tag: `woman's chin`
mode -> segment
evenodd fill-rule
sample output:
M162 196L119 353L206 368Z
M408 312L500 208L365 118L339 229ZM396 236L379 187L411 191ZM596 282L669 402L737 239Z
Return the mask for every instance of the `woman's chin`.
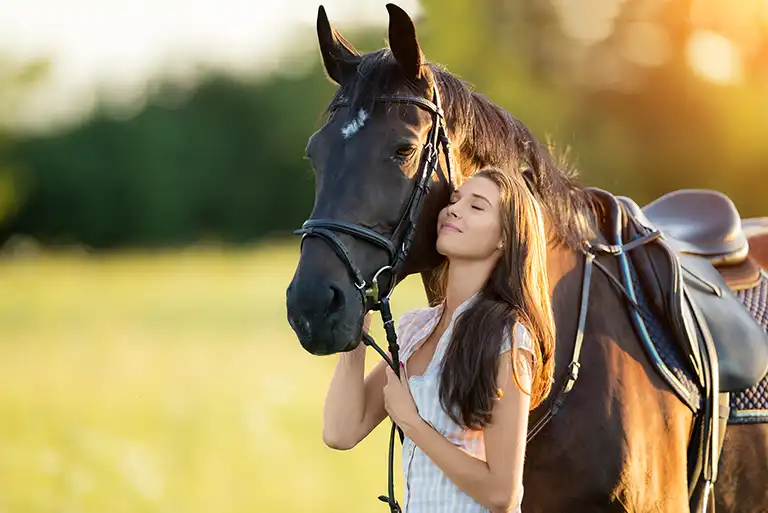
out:
M456 251L455 244L452 244L444 240L440 240L439 237L436 245L436 249L439 254L447 258L449 258L454 255Z

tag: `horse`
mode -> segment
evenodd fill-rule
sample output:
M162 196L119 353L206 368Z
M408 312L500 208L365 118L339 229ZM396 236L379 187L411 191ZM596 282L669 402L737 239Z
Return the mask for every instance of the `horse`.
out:
M704 511L716 504L719 511L768 511L768 499L764 484L768 479L768 426L762 423L728 426L721 458L709 472L720 473L712 502L710 489L693 486L690 469L703 467L690 449L702 427L701 415L660 372L627 304L642 309L630 282L618 278L628 266L624 254L658 238L660 232L648 229L639 234L637 244L615 237L615 225L625 232L632 218L629 207L600 190L580 187L574 174L558 162L525 125L440 66L424 60L412 19L401 8L389 3L388 47L362 55L330 23L322 6L318 10L317 33L325 72L339 86L327 109L325 124L309 138L305 153L315 172L315 199L310 218L304 226L299 261L286 293L288 320L303 348L313 355L329 355L352 350L361 342L362 318L371 305L371 293L381 287L390 292L407 275L420 274L430 305L437 299L433 288L435 271L443 259L435 250L437 212L446 204L451 190L485 165L522 173L545 213L548 237L548 273L557 332L556 375L552 398L530 413L535 436L529 436L524 470L524 512L593 511L661 512ZM602 271L592 273L592 263Z

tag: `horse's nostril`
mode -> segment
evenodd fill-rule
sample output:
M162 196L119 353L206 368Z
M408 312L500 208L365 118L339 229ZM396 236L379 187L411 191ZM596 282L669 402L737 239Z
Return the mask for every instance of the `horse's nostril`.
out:
M328 306L328 313L331 314L336 312L342 309L344 301L344 293L340 288L335 285L331 284L330 287L332 294L331 300Z
M300 338L311 338L311 327L308 320L302 316L297 316L295 317L289 317L289 323L296 333L298 334Z

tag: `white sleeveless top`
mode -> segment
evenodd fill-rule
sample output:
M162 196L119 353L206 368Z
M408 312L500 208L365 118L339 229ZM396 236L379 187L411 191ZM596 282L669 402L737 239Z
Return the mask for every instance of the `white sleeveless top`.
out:
M405 485L403 507L404 513L487 513L487 509L457 487L419 447L406 437L403 444L402 461ZM479 294L475 294L457 308L447 328L438 342L432 359L421 376L409 376L409 386L420 416L449 441L473 456L486 461L483 431L464 429L453 421L444 411L439 399L438 390L443 357L451 338L455 322L459 315L471 305ZM439 322L444 306L411 310L402 315L397 324L398 340L401 346L400 360L404 362L407 376L407 360L421 345ZM516 347L528 351L531 357L535 355L529 332L518 322L515 327ZM529 358L519 358L518 363L518 372L531 372ZM501 353L512 349L508 336L503 343ZM519 502L514 513L521 513Z

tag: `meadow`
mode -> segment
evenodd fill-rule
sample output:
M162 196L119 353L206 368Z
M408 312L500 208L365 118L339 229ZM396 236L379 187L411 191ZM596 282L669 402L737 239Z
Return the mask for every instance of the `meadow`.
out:
M332 451L321 442L322 403L337 356L317 357L303 351L286 320L285 293L298 257L298 240L234 249L210 247L160 251L132 251L93 255L82 252L41 253L0 260L0 481L0 513L85 513L384 512L388 508L375 497L385 492L388 423L384 423L368 438L352 451ZM406 280L392 297L395 316L426 302L417 277ZM378 341L385 342L379 319L375 317L373 333ZM398 497L403 497L399 454L396 463ZM368 349L369 369L379 357Z

